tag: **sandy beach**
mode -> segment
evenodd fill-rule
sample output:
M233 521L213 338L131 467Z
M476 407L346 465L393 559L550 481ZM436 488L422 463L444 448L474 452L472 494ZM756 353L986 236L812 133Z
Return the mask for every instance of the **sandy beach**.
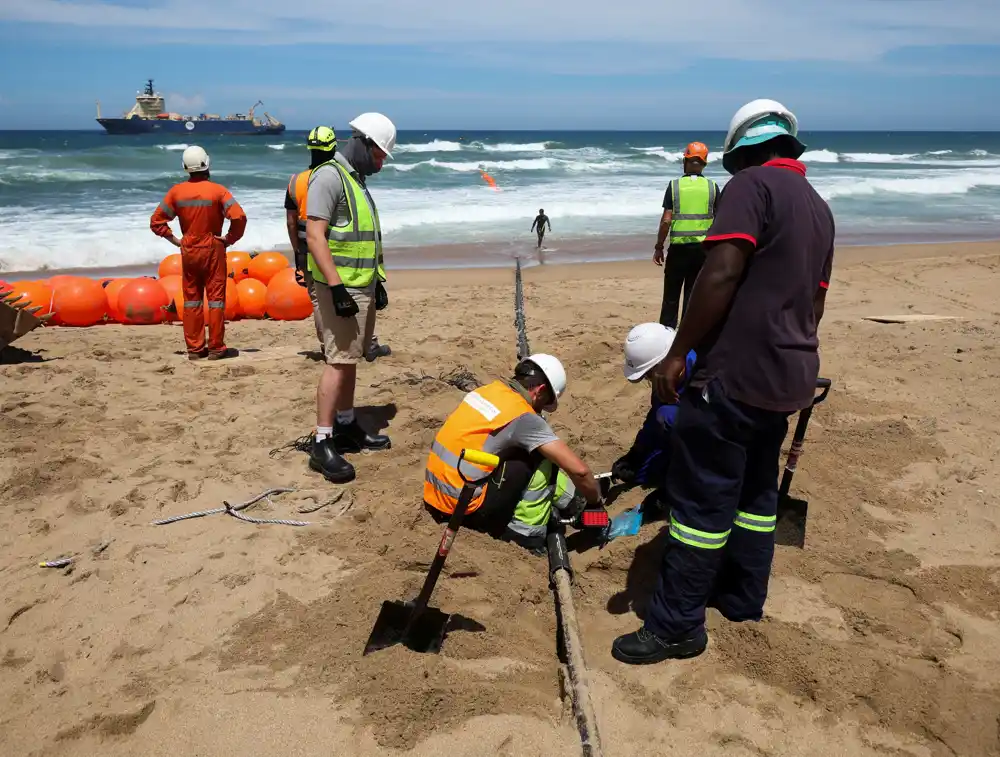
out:
M560 687L554 607L545 560L471 531L461 531L431 604L474 621L450 633L439 656L418 655L399 647L360 656L382 600L415 596L441 532L420 506L424 459L434 433L463 395L448 379L469 371L481 382L509 373L515 359L511 269L391 271L390 304L376 331L393 355L359 368L358 411L393 437L391 452L353 456L358 481L337 488L306 468L306 454L288 446L313 429L318 364L312 322L238 321L227 326L227 342L244 354L219 363L188 363L179 326L36 329L5 352L0 367L0 584L0 754L11 757L414 755L545 757L580 755L580 742ZM822 374L834 382L829 398L815 410L791 493L809 504L804 548L778 547L765 621L737 626L709 612L710 649L698 659L633 669L610 658L612 639L637 627L654 580L664 536L653 523L638 536L573 553L574 593L605 754L752 757L983 757L1000 754L1000 472L997 418L1000 242L843 248L839 250L821 333ZM530 347L558 355L569 371L568 393L551 423L595 470L606 470L631 442L649 395L621 377L621 346L630 326L658 316L663 271L647 262L539 266L524 274ZM305 520L308 526L256 525L220 513L157 527L154 520L246 500L273 486L296 489L246 510L248 517ZM945 319L885 324L864 319L884 315L935 315ZM71 569L41 568L40 561L75 555ZM635 490L615 502L613 514L640 501Z

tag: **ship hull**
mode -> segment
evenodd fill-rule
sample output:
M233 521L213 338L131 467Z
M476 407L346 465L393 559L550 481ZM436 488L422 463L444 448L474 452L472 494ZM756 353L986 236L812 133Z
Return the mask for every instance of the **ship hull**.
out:
M98 118L98 122L109 134L118 135L160 134L191 135L275 135L283 133L286 127L282 124L274 125L256 125L250 120L203 120L177 121L165 119L125 118Z

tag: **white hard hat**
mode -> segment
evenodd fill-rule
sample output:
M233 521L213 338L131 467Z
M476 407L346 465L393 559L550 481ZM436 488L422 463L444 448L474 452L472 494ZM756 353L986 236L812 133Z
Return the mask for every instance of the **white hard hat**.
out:
M653 368L665 358L670 349L676 334L675 330L659 323L651 322L637 325L630 330L624 345L624 361L623 372L626 379L631 382L638 382Z
M565 392L567 381L565 369L558 359L548 354L538 353L525 358L525 361L533 363L544 375L554 395L553 402L542 409L551 412L557 409L560 396Z
M765 142L778 136L787 136L797 145L798 153L795 157L799 157L806 148L798 139L798 124L796 116L780 102L768 99L758 99L746 104L739 109L731 120L723 148L723 164L727 171L732 172L730 156L736 149Z
M189 173L194 173L208 170L210 165L210 160L206 151L201 146L193 145L185 149L182 156L182 164L184 169Z
M392 121L382 114L375 112L365 112L349 122L349 126L369 138L391 158L391 152L394 148L396 143L396 128Z

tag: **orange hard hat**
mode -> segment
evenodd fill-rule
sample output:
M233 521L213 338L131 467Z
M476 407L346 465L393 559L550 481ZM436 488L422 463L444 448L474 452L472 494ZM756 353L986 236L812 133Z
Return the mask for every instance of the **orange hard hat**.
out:
M709 149L705 144L700 142L693 142L687 145L684 155L684 159L693 158L698 158L707 163Z

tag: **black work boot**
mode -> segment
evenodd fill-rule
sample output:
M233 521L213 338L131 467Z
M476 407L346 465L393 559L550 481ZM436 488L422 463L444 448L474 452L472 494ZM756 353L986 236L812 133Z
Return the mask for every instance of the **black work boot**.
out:
M619 661L634 665L657 663L669 659L680 659L698 656L703 653L707 645L707 633L703 628L688 639L673 641L665 641L643 627L637 631L615 638L612 649L612 656Z
M337 452L343 453L350 452L359 452L365 450L385 450L391 448L391 441L387 435L377 434L370 434L363 429L356 419L349 424L336 423L333 430L333 438Z
M332 437L319 441L313 440L309 461L309 467L313 470L319 472L328 480L334 483L347 483L355 478L355 468L337 452Z

